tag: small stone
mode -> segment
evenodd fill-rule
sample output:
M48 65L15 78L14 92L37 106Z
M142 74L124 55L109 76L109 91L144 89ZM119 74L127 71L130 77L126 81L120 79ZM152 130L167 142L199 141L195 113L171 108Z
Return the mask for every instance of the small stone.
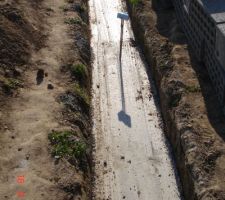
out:
M15 68L14 73L15 76L21 76L23 72L21 69L17 68Z
M130 160L127 162L131 164L131 160Z
M18 148L18 151L21 151L22 149L23 148Z
M48 78L48 73L47 72L44 74L46 78L47 76Z
M52 84L48 84L47 88L51 90L55 88L54 87Z
M99 84L98 83L97 88L100 88Z
M12 77L12 72L9 70L5 70L5 76L8 77Z
M30 154L26 154L26 160L29 160L30 156Z
M15 136L11 136L12 139L15 139Z
M137 192L138 196L139 198L141 194L141 192L140 191Z
M107 167L107 163L108 162L104 161L104 167Z
M124 160L126 158L123 156L121 156L121 159Z

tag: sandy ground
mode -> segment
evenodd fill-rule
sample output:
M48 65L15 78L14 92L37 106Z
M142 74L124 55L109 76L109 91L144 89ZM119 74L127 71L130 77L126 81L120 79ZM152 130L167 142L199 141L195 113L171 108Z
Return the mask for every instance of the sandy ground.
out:
M63 191L58 190L54 183L55 164L49 153L47 135L52 129L67 128L59 124L57 118L60 118L60 111L62 107L56 100L57 95L65 90L66 81L60 74L59 69L65 53L72 42L66 31L66 24L64 23L63 14L59 7L64 5L64 2L60 0L48 0L44 2L46 8L50 8L54 11L46 19L48 24L49 36L45 47L32 55L31 68L25 75L26 79L25 87L21 89L18 97L12 99L6 119L8 122L5 128L5 132L1 134L0 161L0 199L9 199L11 200L18 199L17 192L25 192L24 199L31 200L52 199L63 198ZM48 75L44 80L37 83L36 77L38 68L43 68ZM18 176L24 176L25 180L24 184L18 184L17 180ZM47 90L47 84L52 83L55 90Z
M120 21L116 18L117 12L122 10L121 0L90 0L90 10L92 34L92 46L95 57L93 67L93 95L94 117L94 125L93 130L96 142L95 157L96 166L95 199L107 199L118 200L125 199L134 200L139 199L150 200L158 200L162 199L173 200L180 199L175 173L165 137L162 129L160 116L154 96L155 92L154 86L147 76L146 66L138 49L131 40L133 35L129 22L125 24L124 39L122 57L122 63L119 62Z

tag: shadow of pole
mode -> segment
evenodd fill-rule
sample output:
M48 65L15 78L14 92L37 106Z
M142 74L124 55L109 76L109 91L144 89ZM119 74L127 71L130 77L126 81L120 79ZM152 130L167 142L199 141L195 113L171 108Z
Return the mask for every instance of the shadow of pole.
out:
M131 127L131 117L127 114L126 113L125 99L124 88L123 78L122 63L122 53L123 37L123 32L124 20L121 20L121 31L120 44L119 61L119 66L120 82L121 96L122 106L122 110L118 113L118 117L119 121L122 121L126 126Z

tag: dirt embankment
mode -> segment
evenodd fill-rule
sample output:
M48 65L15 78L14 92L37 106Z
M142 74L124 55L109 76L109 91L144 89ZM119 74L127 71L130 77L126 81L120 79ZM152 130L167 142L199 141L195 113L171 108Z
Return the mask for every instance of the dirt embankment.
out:
M172 144L181 181L183 188L183 192L186 199L200 199L204 200L211 199L225 199L225 145L224 141L225 127L225 120L218 104L216 96L205 67L201 63L197 63L188 46L187 46L185 37L178 25L173 8L169 7L160 11L161 6L155 1L153 2L158 11L153 11L152 6L152 2L148 0L141 0L134 6L127 0L133 28L137 39L140 43L142 47L148 62L151 67L151 72L156 82L159 93L161 107L165 123L167 136Z
M1 103L0 116L0 128L1 132L0 141L0 197L7 199L16 199L23 194L26 199L91 199L91 146L92 142L91 133L90 98L91 77L90 58L90 36L88 10L88 0L65 0L27 1L1 0L0 5L0 99ZM23 176L25 180L24 184L18 184L17 180L18 176Z
M21 80L21 76L24 70L25 70L31 54L30 51L40 49L45 39L45 35L41 32L42 28L43 16L36 10L40 9L40 5L36 1L32 1L28 6L22 3L18 4L13 1L1 1L0 4L0 95L3 96L6 94L12 94L12 90L22 85Z

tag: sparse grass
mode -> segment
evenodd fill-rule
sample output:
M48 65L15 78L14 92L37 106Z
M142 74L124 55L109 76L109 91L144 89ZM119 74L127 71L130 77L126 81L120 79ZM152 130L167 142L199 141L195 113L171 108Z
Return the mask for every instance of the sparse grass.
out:
M81 97L86 103L87 104L89 105L90 103L90 99L85 89L83 89L80 85L76 83L77 84L74 84L73 88L73 92Z
M177 107L179 103L179 102L181 99L181 94L177 94L175 95L174 95L170 97L169 106L170 108L175 107Z
M7 90L9 91L13 89L17 89L18 87L22 86L22 85L21 81L17 79L10 78L8 79L4 79L3 82L3 87Z
M132 5L136 5L139 1L140 0L130 0L130 1Z
M165 64L161 64L158 66L162 69L166 69L165 70L169 68L169 66Z
M81 81L81 80L85 80L83 79L85 78L87 73L86 70L86 66L84 64L80 63L76 64L75 64L71 66L71 70L72 74L76 77Z
M52 131L48 136L48 137L50 141L53 146L53 150L52 151L53 156L59 156L61 159L62 157L69 158L74 157L78 159L82 159L85 155L87 147L87 146L84 141L79 140L76 136L76 133L69 131Z
M185 91L188 92L192 93L196 93L201 91L201 88L198 86L186 86Z
M86 9L85 6L81 5L79 9L80 12L85 12Z
M67 6L65 5L61 6L58 8L64 11L62 12L67 12L69 10Z
M66 21L63 21L67 24L72 25L78 24L79 25L83 25L84 24L80 18L76 17L77 18L68 18L64 20Z

